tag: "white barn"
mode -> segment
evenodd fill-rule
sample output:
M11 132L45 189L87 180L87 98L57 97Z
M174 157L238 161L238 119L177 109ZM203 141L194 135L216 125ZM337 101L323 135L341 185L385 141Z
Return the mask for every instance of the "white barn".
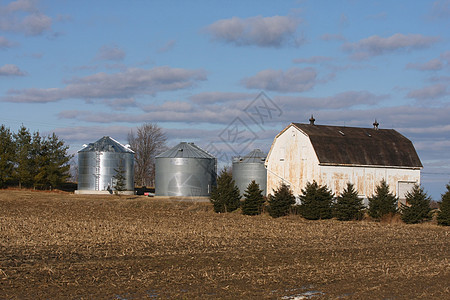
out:
M367 201L367 197L372 196L377 185L384 179L391 189L399 198L400 202L404 202L404 195L415 183L420 184L420 172L422 165L411 141L393 129L379 129L376 120L373 128L365 128L334 126L315 125L312 117L309 124L292 123L283 130L275 137L265 163L267 170L267 193L272 193L283 182L290 186L295 196L300 195L307 183L315 180L318 184L326 185L337 195L342 192L348 182L354 183L359 195Z

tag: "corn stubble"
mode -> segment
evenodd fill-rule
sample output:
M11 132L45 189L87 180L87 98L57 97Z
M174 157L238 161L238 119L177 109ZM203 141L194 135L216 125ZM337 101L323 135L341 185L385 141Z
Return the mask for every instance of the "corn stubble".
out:
M274 298L293 297L310 293L316 298L385 298L408 299L414 298L443 299L449 294L450 268L450 228L427 224L416 225L388 224L362 221L340 222L335 220L307 221L296 215L274 219L265 214L258 216L245 216L239 213L215 214L210 203L189 203L140 197L93 196L5 190L0 192L0 299L29 298L129 299L162 298L210 299L223 298Z

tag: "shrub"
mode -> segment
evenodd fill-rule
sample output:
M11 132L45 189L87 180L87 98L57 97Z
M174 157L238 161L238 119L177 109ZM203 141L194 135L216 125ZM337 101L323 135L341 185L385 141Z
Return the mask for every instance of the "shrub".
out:
M259 184L256 183L255 180L251 180L253 181L248 185L247 189L244 194L244 200L242 203L242 213L245 215L257 215L261 214L262 210L265 200L263 194L262 195L263 191L260 188Z
M362 219L364 206L361 199L358 196L358 194L354 187L353 183L347 183L347 186L341 194L336 198L336 202L333 206L333 214L338 220L345 221L353 220L358 219Z
M295 197L290 189L286 184L282 183L278 190L274 191L274 195L269 195L269 201L268 199L269 204L268 209L269 215L275 218L287 215L290 213L292 205L296 204L295 203Z
M215 212L220 213L227 212L231 212L239 208L241 195L239 189L236 185L233 179L231 173L225 167L217 179L217 186L213 187L210 197L210 200L213 205Z
M389 187L385 180L382 180L376 188L375 194L371 197L368 198L369 204L368 212L369 216L379 221L384 215L391 214L395 214L397 211L397 204L398 200L396 196L389 191Z
M332 217L332 209L333 193L326 186L320 186L314 181L311 183L307 183L305 189L302 189L302 194L300 197L301 202L300 209L301 214L304 218L312 220L323 219L328 219Z
M424 190L418 185L414 185L413 190L406 193L406 205L401 203L401 218L404 223L411 224L420 223L431 218L429 214L431 210L430 205L431 199Z

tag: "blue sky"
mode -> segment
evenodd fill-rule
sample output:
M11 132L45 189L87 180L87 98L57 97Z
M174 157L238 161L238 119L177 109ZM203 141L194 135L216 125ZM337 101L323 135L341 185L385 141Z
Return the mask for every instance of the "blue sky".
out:
M0 1L0 122L15 131L23 124L32 131L54 132L68 144L72 153L105 135L109 135L125 144L128 131L146 122L155 122L167 132L170 146L182 141L192 141L216 155L225 164L232 155L245 154L256 147L268 151L275 135L291 122L306 123L313 113L317 124L371 127L376 118L382 128L393 128L412 140L423 163L422 184L434 199L438 199L450 177L450 1L243 1L45 1L19 0L15 1Z

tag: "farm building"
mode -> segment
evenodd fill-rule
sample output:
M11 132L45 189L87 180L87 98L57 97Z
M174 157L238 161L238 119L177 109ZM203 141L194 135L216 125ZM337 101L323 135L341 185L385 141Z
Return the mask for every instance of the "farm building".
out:
M155 157L155 180L156 196L163 196L192 197L208 197L212 188L216 183L216 176L217 162L216 158L193 143L182 142L172 148Z
M124 190L120 193L127 194L134 194L134 152L127 146L123 145L109 136L105 136L95 142L84 145L82 149L78 151L78 189L75 193L84 194L106 194L111 193L115 190L117 173L122 171L124 178Z
M316 125L312 116L309 124L292 123L279 133L274 140L265 163L267 170L267 190L269 194L283 182L289 185L295 195L299 195L308 182L315 180L318 184L327 185L337 196L345 188L348 182L353 183L360 196L367 204L367 197L372 196L377 185L384 179L390 187L391 191L399 197L400 202L404 202L404 195L415 183L420 184L420 172L422 165L411 141L393 129L379 129L376 120L373 128L364 128Z
M234 157L232 165L232 176L234 180L240 191L242 196L253 179L258 184L261 189L265 195L266 193L267 171L264 165L265 159L267 155L259 149L255 149L243 157Z

